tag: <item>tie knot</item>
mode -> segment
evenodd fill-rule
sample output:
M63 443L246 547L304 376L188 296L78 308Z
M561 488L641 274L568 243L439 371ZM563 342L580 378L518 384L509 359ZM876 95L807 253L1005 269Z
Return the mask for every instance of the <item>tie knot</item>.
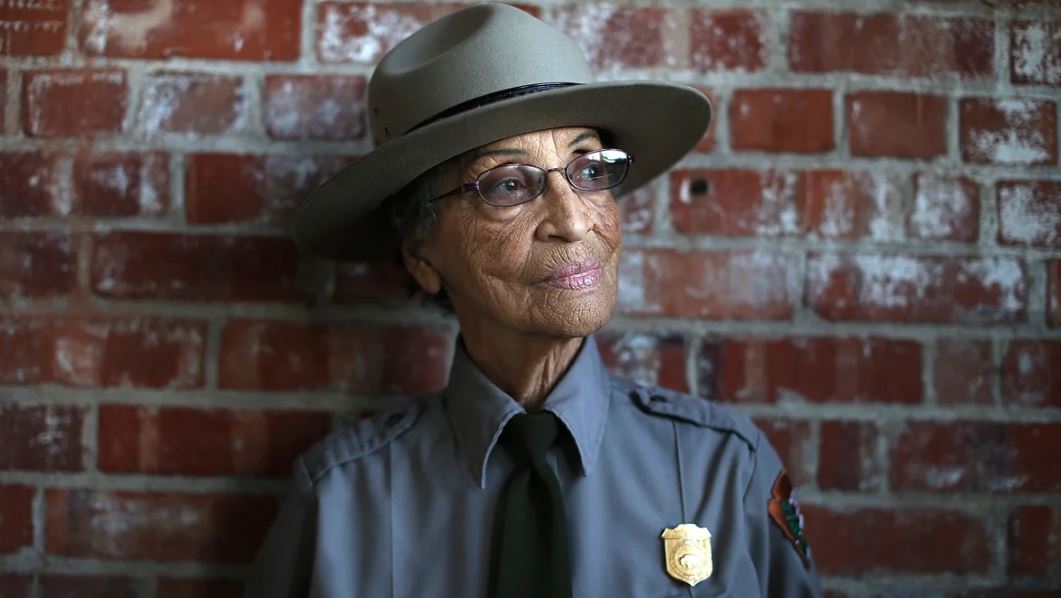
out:
M550 412L542 411L537 413L527 414L519 414L513 417L506 426L500 439L502 444L515 457L537 462L544 460L546 453L555 441L559 432L556 416Z

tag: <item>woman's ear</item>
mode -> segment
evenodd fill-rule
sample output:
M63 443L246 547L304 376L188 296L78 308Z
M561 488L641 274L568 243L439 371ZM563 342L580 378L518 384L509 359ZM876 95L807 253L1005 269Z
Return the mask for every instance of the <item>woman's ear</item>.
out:
M423 243L414 243L409 240L404 240L401 245L402 259L407 270L422 289L429 294L436 295L441 289L441 275L426 257L422 255Z

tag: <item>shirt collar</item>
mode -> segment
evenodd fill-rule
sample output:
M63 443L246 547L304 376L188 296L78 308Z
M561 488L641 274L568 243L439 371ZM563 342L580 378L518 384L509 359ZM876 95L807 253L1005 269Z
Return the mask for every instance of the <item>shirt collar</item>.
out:
M464 346L462 337L458 336L445 395L449 414L461 451L478 486L485 489L486 463L504 427L514 415L527 412L521 405L487 378L471 359ZM575 441L583 475L588 475L596 459L604 430L609 402L609 376L600 357L594 336L588 334L571 364L546 398L542 409L555 413Z

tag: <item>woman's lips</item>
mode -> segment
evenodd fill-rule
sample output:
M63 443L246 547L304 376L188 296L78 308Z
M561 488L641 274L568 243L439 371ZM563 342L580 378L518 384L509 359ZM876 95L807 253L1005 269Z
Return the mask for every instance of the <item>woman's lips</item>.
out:
M555 269L541 284L549 287L573 290L595 287L599 282L602 275L602 270L599 262L593 258L585 261L565 265Z

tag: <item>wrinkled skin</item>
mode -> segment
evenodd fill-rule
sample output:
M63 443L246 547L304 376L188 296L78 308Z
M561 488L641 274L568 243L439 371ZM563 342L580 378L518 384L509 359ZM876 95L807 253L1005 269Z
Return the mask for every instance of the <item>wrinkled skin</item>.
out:
M573 190L560 172L549 173L547 190L536 199L518 206L500 208L484 203L474 191L440 200L438 220L427 238L420 245L403 244L404 263L423 290L432 294L444 289L452 303L470 356L492 381L531 410L539 406L578 351L585 336L602 328L614 312L618 283L618 262L621 246L619 206L610 191L585 193ZM507 162L524 162L547 168L562 166L580 154L603 147L593 128L566 127L532 132L491 143L448 162L443 168L440 193L474 180L482 171ZM554 268L593 257L601 263L602 275L596 287L578 290L560 289L540 284ZM473 157L477 152L508 149L513 153ZM571 146L575 139L586 132L593 134Z

